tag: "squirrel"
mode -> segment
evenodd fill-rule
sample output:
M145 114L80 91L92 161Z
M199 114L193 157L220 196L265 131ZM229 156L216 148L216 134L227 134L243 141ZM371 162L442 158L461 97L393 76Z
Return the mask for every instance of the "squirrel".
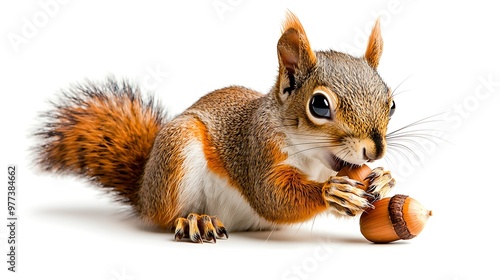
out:
M338 216L356 216L388 193L395 184L390 172L380 167L372 170L369 188L365 191L356 187L361 182L335 175L342 167L360 165L380 159L385 155L387 126L395 108L391 90L378 74L377 70L383 47L379 21L376 21L369 37L364 57L356 57L337 51L313 51L300 20L288 11L277 46L279 68L275 83L266 95L245 87L233 86L216 90L202 97L190 107L175 117L168 117L155 97L142 95L138 87L111 77L104 83L85 82L64 90L51 109L43 113L43 125L35 133L38 140L35 149L37 166L46 171L79 176L115 194L118 200L130 205L133 211L147 224L172 231L175 241L185 238L197 243L214 242L221 238L226 239L231 231L269 230L309 220L322 213L332 213Z

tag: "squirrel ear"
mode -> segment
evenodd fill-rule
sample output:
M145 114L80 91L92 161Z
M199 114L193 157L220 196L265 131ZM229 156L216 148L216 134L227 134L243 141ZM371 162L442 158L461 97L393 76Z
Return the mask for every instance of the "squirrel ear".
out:
M307 37L302 25L296 16L292 13L288 11L283 27L283 33L277 44L278 56L280 65L279 76L280 93L283 95L285 93L291 93L295 88L296 78L300 77L301 74L305 74L308 70L314 66L316 62L316 57L314 52L311 48ZM282 95L282 99L287 97Z
M380 24L379 19L377 19L370 35L367 48L365 54L365 58L369 65L374 69L378 68L379 61L382 53L383 47L383 40L381 35Z

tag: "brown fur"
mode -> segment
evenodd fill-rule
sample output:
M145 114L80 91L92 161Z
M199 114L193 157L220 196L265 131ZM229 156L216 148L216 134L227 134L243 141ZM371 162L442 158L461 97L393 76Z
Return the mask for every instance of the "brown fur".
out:
M174 225L175 219L179 217L180 213L179 197L180 187L185 175L185 168L183 167L184 159L182 152L183 147L189 139L196 137L196 131L191 128L197 124L187 118L179 117L164 125L164 126L158 134L149 159L144 169L144 176L139 191L139 200L140 214L143 219L151 224L166 228L170 228Z
M269 191L261 199L269 200L266 208L259 208L259 213L262 217L280 224L288 224L301 222L305 221L326 210L327 205L323 197L323 183L308 180L306 175L293 167L285 165L278 165L267 174L265 183Z

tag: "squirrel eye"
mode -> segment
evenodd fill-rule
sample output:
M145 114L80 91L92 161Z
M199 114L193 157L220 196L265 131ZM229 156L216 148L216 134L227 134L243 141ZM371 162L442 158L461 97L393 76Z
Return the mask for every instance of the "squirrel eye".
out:
M317 94L314 94L310 101L309 108L310 112L314 117L321 118L331 119L331 114L330 105L328 100L324 95L320 93L315 93Z
M394 101L392 101L389 114L390 117L393 115L396 109L396 105Z

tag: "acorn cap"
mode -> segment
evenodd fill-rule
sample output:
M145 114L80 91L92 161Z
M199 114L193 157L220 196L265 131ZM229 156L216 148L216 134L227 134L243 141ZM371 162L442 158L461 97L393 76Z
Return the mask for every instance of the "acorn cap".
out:
M375 243L387 243L401 239L405 240L413 238L419 234L423 229L427 220L433 213L424 207L417 201L405 195L398 194L390 198L385 198L374 203L375 209L369 209L362 214L360 220L360 226L361 232L366 239Z

